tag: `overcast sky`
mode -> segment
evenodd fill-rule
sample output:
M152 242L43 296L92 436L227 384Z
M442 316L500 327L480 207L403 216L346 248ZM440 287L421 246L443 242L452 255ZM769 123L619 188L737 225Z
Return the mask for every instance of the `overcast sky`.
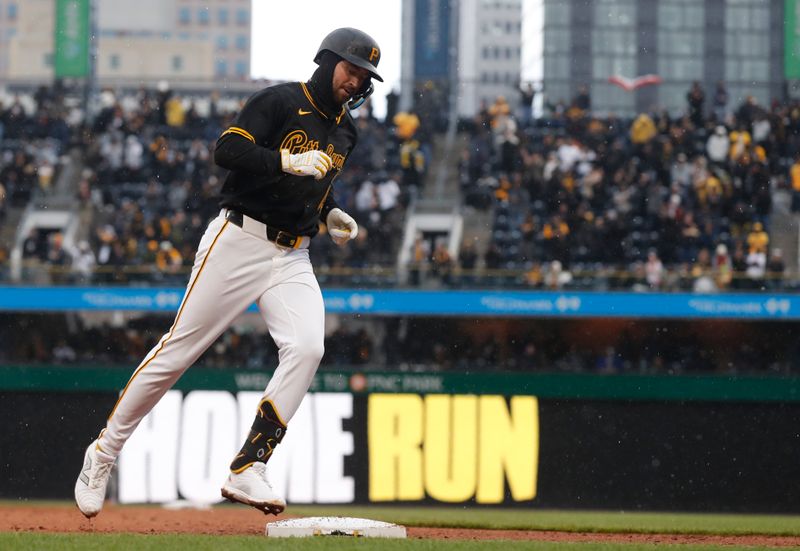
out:
M367 33L377 41L382 51L379 71L385 83L376 83L373 102L376 115L382 117L385 112L385 96L400 80L401 0L381 0L377 2L366 2L308 0L278 1L255 0L253 4L252 59L251 76L259 78L306 81L316 68L313 59L322 40L330 31L342 27L355 27Z

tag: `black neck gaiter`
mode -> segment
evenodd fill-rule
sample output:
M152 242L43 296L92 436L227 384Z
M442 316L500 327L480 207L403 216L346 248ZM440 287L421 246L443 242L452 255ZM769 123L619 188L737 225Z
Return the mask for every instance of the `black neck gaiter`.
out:
M319 65L308 82L308 86L315 101L327 116L335 116L340 113L342 106L335 99L333 94L332 81L333 74L335 67L342 58L329 51L324 51L320 59Z

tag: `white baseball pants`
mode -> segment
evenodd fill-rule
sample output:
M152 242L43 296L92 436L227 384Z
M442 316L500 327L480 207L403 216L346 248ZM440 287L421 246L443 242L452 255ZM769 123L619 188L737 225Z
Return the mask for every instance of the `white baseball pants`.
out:
M200 242L186 292L172 326L136 369L117 401L99 438L100 449L109 456L116 457L139 423L178 379L229 326L235 318L255 302L279 350L279 364L265 391L265 398L271 400L285 425L293 417L309 387L324 352L324 305L320 289L310 262L307 248L287 249L273 244L251 219L242 229L228 221L221 215L211 221Z

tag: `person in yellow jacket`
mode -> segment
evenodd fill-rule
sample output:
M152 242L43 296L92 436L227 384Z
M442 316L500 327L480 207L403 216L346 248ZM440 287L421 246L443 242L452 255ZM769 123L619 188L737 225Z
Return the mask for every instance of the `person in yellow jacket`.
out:
M754 222L752 230L747 237L747 241L749 252L766 252L769 241L769 237L766 231L765 231L761 222Z

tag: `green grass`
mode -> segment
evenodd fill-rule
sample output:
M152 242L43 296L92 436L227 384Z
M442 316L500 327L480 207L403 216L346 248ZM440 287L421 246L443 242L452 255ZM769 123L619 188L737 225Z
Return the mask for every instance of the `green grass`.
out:
M679 551L741 551L757 549L753 547L738 546L572 543L555 543L492 541L390 540L380 540L341 538L272 539L265 541L264 537L202 536L174 535L93 534L56 534L0 533L0 549L7 551L26 551L32 549L43 551L79 550L84 551L143 551L168 549L172 551L198 551L228 549L243 551L345 550L361 550L414 551L437 550L455 551L506 550L598 551L621 549L625 551Z
M767 535L800 536L800 516L778 515L667 513L597 511L567 511L523 509L465 508L354 506L322 507L291 506L288 512L300 516L321 516L330 515L360 517L393 522L408 526L424 526L531 530L554 530L580 532L650 533L745 535Z

